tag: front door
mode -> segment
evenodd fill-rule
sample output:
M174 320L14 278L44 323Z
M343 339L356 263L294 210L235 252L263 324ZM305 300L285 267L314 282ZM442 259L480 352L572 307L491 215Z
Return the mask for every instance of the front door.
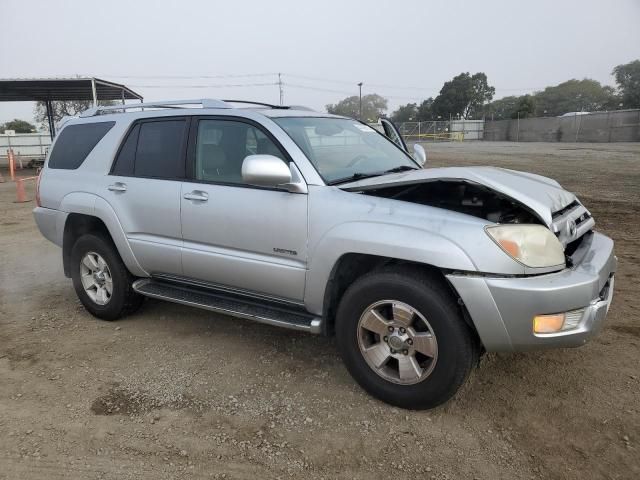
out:
M254 154L268 154L277 156L287 162L291 161L279 144L260 126L242 119L225 117L193 118L189 143L188 166L190 179L182 184L181 209L183 245L182 262L185 276L218 286L299 302L303 301L307 254L307 195L247 185L242 181L241 168L244 157Z
M384 130L386 136L395 143L399 147L408 153L409 151L403 138L397 127L389 120L381 117L380 121Z

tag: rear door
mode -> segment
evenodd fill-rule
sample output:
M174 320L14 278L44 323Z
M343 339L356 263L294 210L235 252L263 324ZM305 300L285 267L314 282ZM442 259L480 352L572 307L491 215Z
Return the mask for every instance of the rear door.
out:
M270 154L290 162L284 150L270 134L259 125L237 117L202 117L192 119L188 159L189 180L183 183L181 200L183 244L183 264L185 276L214 285L297 302L303 300L307 257L307 195L245 184L241 174L242 163L247 154Z
M388 119L382 118L380 121L384 130L385 135L397 145L406 152L409 153L409 151L405 142L397 127Z
M146 271L152 274L160 273L182 275L181 254L180 195L181 183L185 177L185 165L186 147L189 119L184 117L164 117L134 122L117 155L110 174L105 177L104 197L114 209L137 260Z

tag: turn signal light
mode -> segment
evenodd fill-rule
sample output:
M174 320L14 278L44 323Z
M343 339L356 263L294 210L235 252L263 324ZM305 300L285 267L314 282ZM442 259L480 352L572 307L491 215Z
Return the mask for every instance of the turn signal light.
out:
M513 241L506 239L500 239L498 242L501 247L509 254L514 258L518 258L520 255L520 249L517 243Z
M565 316L564 312L559 314L543 315L538 315L534 317L533 322L533 327L534 333L555 333L561 331L565 320Z

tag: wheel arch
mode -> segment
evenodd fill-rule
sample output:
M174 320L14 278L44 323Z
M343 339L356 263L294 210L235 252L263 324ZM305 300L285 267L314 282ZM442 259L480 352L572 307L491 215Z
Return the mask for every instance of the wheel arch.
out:
M63 264L64 272L67 277L71 276L70 263L71 251L77 239L82 235L88 233L98 233L111 241L114 245L123 262L131 274L135 276L148 276L147 272L142 268L135 257L119 221L112 207L104 199L90 194L91 199L85 197L83 202L71 202L69 203L81 204L83 208L68 208L73 206L67 205L68 213L66 217L62 236Z
M446 277L442 269L433 265L398 258L358 253L346 253L340 257L333 267L326 286L323 303L323 322L322 331L324 335L330 336L334 333L336 313L340 300L350 285L365 274L379 270L383 270L390 267L396 267L420 275L428 276L445 286L455 299L461 311L463 318L478 338L477 330L468 312L456 290Z
M464 250L452 240L438 233L414 227L376 222L358 221L339 224L325 232L311 248L305 287L305 306L312 314L324 315L328 286L333 275L345 259L358 255L365 259L377 258L387 262L392 261L418 265L439 270L476 271L477 267Z

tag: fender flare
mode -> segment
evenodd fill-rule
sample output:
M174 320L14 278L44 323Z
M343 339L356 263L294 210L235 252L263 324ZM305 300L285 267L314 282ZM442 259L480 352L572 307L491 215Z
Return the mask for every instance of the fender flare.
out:
M101 197L91 193L83 192L73 192L66 195L62 200L60 206L60 210L68 213L61 219L65 223L69 214L76 213L95 217L101 220L106 227L116 247L121 258L128 269L133 275L143 277L148 277L149 275L142 267L137 260L133 252L118 218L115 212L109 203ZM60 231L64 231L64 224L63 224Z
M477 267L464 250L451 239L430 231L400 225L371 222L347 222L339 225L327 232L315 246L310 254L305 293L305 305L311 313L322 316L324 309L325 291L334 267L344 254L364 254L403 260L449 270L476 271Z

